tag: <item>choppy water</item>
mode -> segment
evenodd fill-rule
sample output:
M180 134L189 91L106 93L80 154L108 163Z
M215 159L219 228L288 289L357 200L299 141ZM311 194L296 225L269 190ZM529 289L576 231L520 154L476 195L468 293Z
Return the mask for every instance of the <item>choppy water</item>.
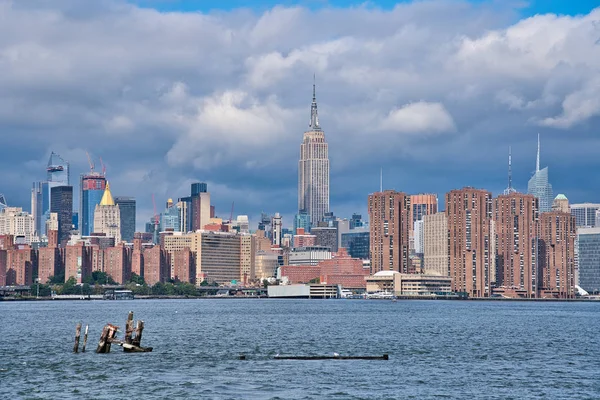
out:
M435 398L446 399L600 399L600 303L469 302L453 301L413 301L216 299L212 300L172 300L0 302L0 397L5 398L53 399L58 398L106 399L145 398L318 399L322 398L361 399ZM129 309L146 322L143 344L154 347L154 353L124 354L118 346L108 355L94 354L103 323L111 322L123 327ZM390 361L287 361L270 359L275 354L333 354L370 355L390 354ZM75 324L80 321L91 326L87 353L71 354ZM240 352L247 355L247 361L238 360Z

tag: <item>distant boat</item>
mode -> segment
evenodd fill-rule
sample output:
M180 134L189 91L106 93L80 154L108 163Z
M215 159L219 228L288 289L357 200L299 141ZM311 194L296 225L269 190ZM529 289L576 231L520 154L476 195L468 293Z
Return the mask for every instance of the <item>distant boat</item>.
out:
M369 294L367 294L367 298L370 299L395 299L395 297L393 293L385 291L381 291L383 292L377 292Z

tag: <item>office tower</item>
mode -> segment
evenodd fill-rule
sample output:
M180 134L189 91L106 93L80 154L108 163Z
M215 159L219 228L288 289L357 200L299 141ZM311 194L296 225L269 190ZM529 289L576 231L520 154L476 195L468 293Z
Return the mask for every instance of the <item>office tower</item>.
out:
M576 225L578 228L583 227L596 227L596 215L599 210L600 212L600 204L588 203L584 203L580 204L570 204L570 213L575 217L576 221Z
M110 190L110 186L107 182L106 185L105 190L100 202L95 208L94 219L94 233L104 233L107 237L111 237L115 239L115 244L121 243L121 222L120 209L115 203Z
M509 194L501 195L494 199L493 216L495 225L496 243L496 275L495 280L497 289L493 290L509 297L522 297L529 298L536 297L537 281L536 260L539 213L538 208L538 199L532 195L513 192Z
M293 227L295 233L299 228L305 229L303 230L307 233L311 232L310 231L310 226L311 228L310 220L310 216L306 211L302 210L295 215Z
M579 274L578 285L590 294L600 294L600 227L594 228L581 228L577 229L578 264Z
M370 240L370 233L367 227L358 227L346 233L342 233L341 238L341 248L345 248L350 256L350 257L365 260L369 260Z
M329 210L329 170L328 145L325 139L324 131L320 127L318 118L315 86L313 83L313 98L311 108L311 117L309 127L310 129L304 133L303 141L300 147L300 156L298 172L298 207L299 213L304 212L308 214L311 225L315 226Z
M49 212L50 206L50 193L47 182L34 182L31 193L31 214L34 219L34 234L39 237L40 237L46 233L45 227L46 213Z
M490 289L494 257L493 240L493 233L491 228L492 216L492 196L490 192L483 190L471 188L465 188L458 190L453 190L446 194L446 214L449 233L449 254L450 276L452 280L452 291L462 293L473 297L487 297L491 294Z
M106 180L105 176L99 173L91 171L90 173L80 175L80 197L79 220L79 231L82 236L88 236L95 231L94 228L94 216L96 205L100 204L104 194L106 186Z
M273 235L272 242L274 246L279 246L279 248L282 244L282 219L279 213L276 213L272 218L272 223Z
M540 140L538 134L538 145L536 163L536 171L528 183L528 194L532 194L539 199L539 212L547 212L551 211L553 199L553 195L552 186L549 182L548 173L548 166L540 170Z
M56 213L58 218L58 237L61 247L64 247L69 240L72 229L73 190L73 186L57 186L52 188L51 189L51 213Z
M370 224L370 247L371 273L390 270L408 274L411 270L409 254L409 237L412 226L412 217L410 213L410 196L404 193L391 190L377 192L368 196L368 208Z
M177 204L177 208L179 216L179 224L181 232L190 232L192 227L191 226L191 218L190 214L191 204L191 197L185 197L183 198L179 198Z
M311 230L311 234L315 236L315 240L316 246L326 247L332 252L338 252L338 235L337 228L332 226L328 226L326 227L313 227Z
M115 197L114 200L115 204L119 207L120 212L121 224L121 239L126 242L131 243L133 242L134 235L136 227L136 202L135 198L131 197Z
M440 212L423 216L423 269L424 273L429 275L450 276L449 266L448 245L448 230L447 217L444 212Z
M412 221L412 223L422 220L423 216L437 213L438 205L438 199L436 194L418 194L416 195L411 195L410 198Z
M210 198L210 193L207 192L207 183L193 183L191 186L191 207L192 231L200 230L203 229L206 224L210 223L210 215L211 211Z
M570 207L569 202L567 198L564 194L558 194L554 199L552 205L552 211L557 211L570 213Z
M360 214L354 213L351 218L350 223L350 229L354 229L356 228L363 227L364 224L362 220L362 216Z
M539 296L545 298L574 298L575 282L575 244L576 230L575 217L568 213L554 211L540 214L540 239L539 243L538 284Z
M169 198L167 202L165 210L161 213L160 218L160 229L163 231L181 232L180 219L180 211L176 204L174 204L172 199Z

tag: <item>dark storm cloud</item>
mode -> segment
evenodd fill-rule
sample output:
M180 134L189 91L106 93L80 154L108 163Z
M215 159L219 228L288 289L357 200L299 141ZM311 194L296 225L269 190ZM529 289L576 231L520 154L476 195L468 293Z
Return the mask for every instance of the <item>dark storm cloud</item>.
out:
M598 180L591 175L598 167L600 96L599 9L580 17L537 16L519 21L509 6L478 6L452 1L429 1L400 5L390 11L366 8L310 10L278 7L258 15L247 10L215 13L162 13L117 1L0 1L0 128L6 143L0 147L0 189L12 203L28 208L30 182L43 178L47 156L53 149L71 162L73 179L88 168L85 151L103 159L115 194L138 197L141 222L152 214L151 193L155 193L160 209L165 199L187 195L191 181L207 181L219 214L227 217L235 200L235 214L250 214L254 219L260 211L282 212L289 223L296 207L298 147L309 116L312 74L317 74L320 119L330 144L332 209L340 216L365 211L366 194L378 189L380 167L384 172L384 187L413 192L443 192L467 184L499 191L506 185L506 149L512 144L516 185L523 190L534 164L536 132L542 132L542 164L549 165L553 187L576 201L597 201Z

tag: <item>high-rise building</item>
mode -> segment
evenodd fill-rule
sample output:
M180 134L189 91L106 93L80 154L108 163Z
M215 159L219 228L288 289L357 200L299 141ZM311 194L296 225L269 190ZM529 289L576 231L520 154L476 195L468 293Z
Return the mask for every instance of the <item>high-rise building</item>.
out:
M313 83L313 98L311 108L311 117L309 127L310 129L304 133L303 140L300 149L300 156L298 172L298 207L299 213L306 212L309 216L311 225L315 226L329 210L329 188L330 168L328 154L328 145L325 139L325 135L319 124L315 88Z
M437 213L438 207L438 198L436 194L419 194L415 195L411 195L410 198L412 221L414 225L414 222L422 220L423 216Z
M96 206L94 216L94 233L104 233L106 236L114 238L117 245L121 240L121 222L120 209L115 203L110 190L110 186L107 182L103 196L99 204Z
M492 194L485 190L470 188L464 188L459 190L453 190L446 194L446 214L449 233L448 239L449 243L449 255L450 275L452 279L452 288L454 292L464 293L472 297L488 297L491 293L491 285L494 256L492 222Z
M80 197L79 220L79 231L82 236L88 236L95 231L94 228L94 216L96 205L100 204L106 188L106 179L104 175L96 172L90 172L90 173L80 175Z
M368 208L370 224L370 248L371 270L372 274L382 271L395 271L403 273L411 273L411 265L409 256L410 232L412 228L412 217L410 213L410 196L404 193L391 190L373 193L368 198Z
M528 194L532 194L539 199L539 212L548 212L552 210L553 194L552 186L549 182L548 171L548 166L540 170L540 140L538 134L538 143L536 163L536 171L528 183Z
M536 258L538 233L537 233L539 217L538 208L538 199L532 195L513 192L505 195L499 195L494 201L494 209L493 214L496 238L496 276L491 278L496 282L497 291L508 297L520 297L531 298L537 296L537 262Z
M135 198L131 197L115 197L114 200L115 204L119 207L120 212L121 234L121 239L129 243L133 243L134 235L136 228L136 202Z
M423 224L423 270L425 274L433 275L446 276L450 275L449 267L448 246L448 227L446 214L442 211L434 214L425 215L422 220Z
M370 233L368 228L362 227L358 227L346 233L342 233L341 238L341 247L346 249L350 257L365 260L369 259L370 241Z
M315 236L315 240L316 246L327 247L332 252L338 252L338 233L336 227L312 227L311 234Z
M104 250L104 258L103 262L104 266L104 270L116 283L121 284L128 282L131 276L131 250L121 242L112 247L108 248Z
M295 233L299 228L304 229L304 232L309 233L310 233L311 224L310 223L310 216L306 211L302 210L295 215L293 227Z
M273 237L273 241L272 242L274 246L281 246L282 244L282 238L283 234L282 229L283 229L282 222L282 218L280 214L278 213L274 213L276 214L272 217L272 221Z
M207 192L207 183L193 183L191 186L191 215L192 231L200 230L204 228L205 225L210 223L211 206L210 203L210 193Z
M581 204L570 204L570 210L571 214L575 217L576 221L576 225L578 228L585 227L596 227L596 215L599 210L600 212L600 204L594 203L583 203Z
M31 195L31 214L34 219L34 234L39 237L43 236L46 232L45 226L46 214L50 209L50 193L47 182L34 182L33 185Z
M568 199L564 194L558 194L553 201L552 207L552 211L570 212L570 207Z
M540 297L563 298L573 298L575 293L575 242L576 232L575 217L568 213L554 211L540 214L540 223L539 260L538 289Z
M349 227L351 230L356 228L363 227L364 224L362 220L362 215L355 213L351 216Z
M414 250L416 254L424 254L424 230L423 219L418 219L420 220L415 221L413 227L414 246Z
M180 214L177 205L173 203L173 200L169 198L167 202L165 210L160 214L160 231L167 231L180 232L181 230L180 221Z
M22 210L22 208L16 207L4 207L0 212L0 235L11 235L15 239L15 243L19 240L26 244L30 244L35 236L34 233L34 219L32 215Z
M600 227L594 228L581 228L577 229L577 235L579 279L578 284L581 288L591 294L600 294Z
M72 229L73 196L73 186L56 186L51 188L51 213L56 213L58 218L58 237L61 247L65 247L69 240Z

